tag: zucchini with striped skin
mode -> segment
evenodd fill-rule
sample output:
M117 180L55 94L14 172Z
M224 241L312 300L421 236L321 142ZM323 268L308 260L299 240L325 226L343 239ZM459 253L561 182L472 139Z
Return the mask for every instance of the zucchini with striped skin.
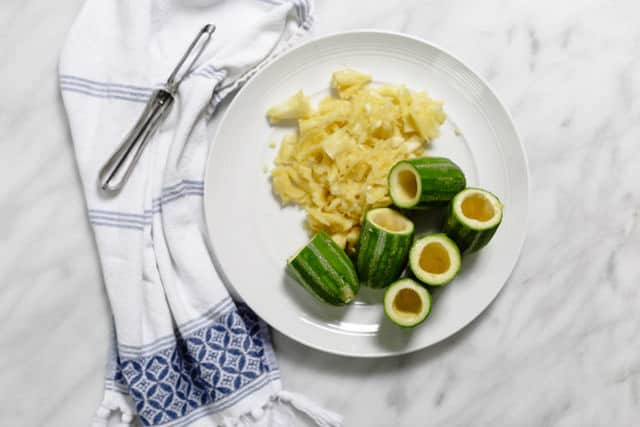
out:
M443 233L433 233L420 238L415 241L410 251L409 260L409 266L411 271L417 279L426 284L433 286L441 286L450 282L458 274L461 264L461 257L460 252L454 241L452 240Z
M406 265L408 254L413 238L414 226L412 222L400 213L388 208L378 208L367 211L361 231L357 252L356 265L360 281L363 285L373 288L385 288L400 276Z
M393 166L388 175L389 194L395 206L407 209L419 209L434 206L444 205L466 186L466 178L461 169L449 159L440 157L425 157L400 161Z
M353 300L359 289L360 284L353 264L347 255L326 233L321 231L314 236L307 244L288 260L287 269L298 283L323 302L338 306L347 304Z
M450 203L446 220L444 226L445 233L455 241L462 253L470 253L478 250L487 245L500 225L503 213L503 205L495 195L485 190L477 188L467 188L456 195Z
M386 291L384 297L384 311L386 316L396 325L407 328L414 327L421 323L427 318L431 311L432 299L428 290L412 279L408 278L404 278L392 283Z

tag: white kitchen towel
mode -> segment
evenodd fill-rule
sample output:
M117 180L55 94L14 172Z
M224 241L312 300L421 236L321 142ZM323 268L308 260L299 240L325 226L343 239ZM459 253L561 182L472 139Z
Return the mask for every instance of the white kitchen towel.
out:
M114 323L114 346L105 384L105 396L94 420L95 425L104 425L112 410L119 410L122 424L131 424L137 417L143 425L171 426L262 425L292 425L291 419L284 417L289 405L303 412L320 426L341 426L341 418L314 405L308 399L282 390L277 366L266 326L245 306L233 300L217 274L210 258L203 215L203 176L210 138L207 125L218 104L231 94L261 66L305 34L312 24L311 3L305 0L87 0L68 36L60 61L60 85L100 259ZM100 167L114 151L138 117L154 88L165 80L197 32L208 22L218 27L210 43L189 76L183 82L171 112L152 139L121 194L109 198L98 190L97 178Z

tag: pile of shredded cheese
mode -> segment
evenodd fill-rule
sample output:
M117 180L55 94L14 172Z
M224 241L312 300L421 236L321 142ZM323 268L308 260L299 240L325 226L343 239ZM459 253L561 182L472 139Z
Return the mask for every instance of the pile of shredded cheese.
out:
M331 84L338 97L326 97L314 110L309 100L301 91L283 103L268 110L267 115L272 124L287 120L297 120L299 132L285 136L281 142L272 175L273 190L284 204L294 203L302 207L307 211L307 228L312 232L325 231L343 248L353 251L359 236L361 219L368 209L391 205L387 185L387 175L392 166L400 160L423 156L426 144L438 135L439 128L446 118L441 102L431 99L426 92L413 92L401 85L376 87L370 86L371 76L352 70L344 70L333 73Z

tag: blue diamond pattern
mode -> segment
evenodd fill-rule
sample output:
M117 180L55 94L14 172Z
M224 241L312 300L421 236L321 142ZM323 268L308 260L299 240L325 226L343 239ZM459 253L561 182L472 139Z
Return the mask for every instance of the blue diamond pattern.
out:
M185 416L199 408L238 391L269 371L269 366L264 360L264 339L257 316L245 304L237 304L237 309L222 314L205 325L184 335L176 334L177 346L130 359L118 357L114 381L127 388L136 405L137 411L143 425L154 425L167 423Z

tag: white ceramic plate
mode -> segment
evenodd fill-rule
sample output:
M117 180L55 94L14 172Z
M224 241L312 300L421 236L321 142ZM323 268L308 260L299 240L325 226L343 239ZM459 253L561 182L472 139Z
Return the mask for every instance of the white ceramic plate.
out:
M405 353L426 347L450 336L471 322L491 303L505 283L516 263L525 237L528 207L528 174L526 157L510 116L486 83L455 57L430 43L400 34L366 31L358 31L327 36L302 45L276 60L252 78L236 96L222 121L209 157L205 185L205 208L209 233L217 264L224 278L259 316L285 335L314 348L343 355L373 357ZM435 295L432 313L425 323L413 330L404 330L394 326L384 318L380 291L361 290L357 301L348 307L336 308L320 303L285 274L286 259L309 240L303 227L304 211L294 207L282 208L272 192L269 177L263 170L265 165L271 166L277 150L269 148L269 143L294 129L270 127L265 117L265 110L301 89L317 100L329 94L331 72L348 67L372 73L376 82L402 83L415 90L427 90L433 97L443 100L448 119L427 153L448 156L464 170L469 185L486 188L498 195L505 205L503 222L489 246L464 260L460 276ZM417 225L417 235L434 227L434 219ZM456 127L463 135L456 135Z

